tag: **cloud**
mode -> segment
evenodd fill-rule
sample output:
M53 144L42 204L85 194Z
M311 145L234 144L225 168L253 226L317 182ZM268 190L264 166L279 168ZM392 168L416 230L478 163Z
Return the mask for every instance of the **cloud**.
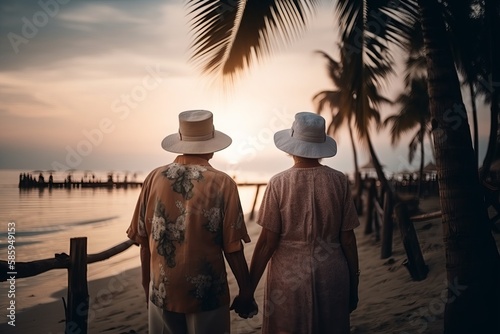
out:
M20 117L52 117L60 115L60 114L48 98L41 93L26 92L15 86L4 85L0 85L0 99L3 103L2 112L5 116L7 114Z
M109 105L116 97L127 91L143 78L147 67L161 67L163 75L171 77L185 77L190 73L184 57L185 49L178 46L186 44L187 33L182 35L182 29L171 29L182 22L183 10L179 3L166 1L121 1L43 0L35 2L22 2L7 0L0 3L0 77L4 84L0 88L0 97L4 103L3 109L9 114L21 117L49 117L72 114L93 101L99 101L109 109ZM13 33L23 41L16 45ZM94 108L96 113L100 108Z
M133 13L129 11L125 11L118 8L107 3L86 2L77 7L75 7L70 10L63 12L58 16L60 20L73 24L82 24L88 27L92 24L101 24L105 22L108 24L117 24L121 23L130 24L144 24L148 22L143 18L138 17Z
M178 51L167 40L179 33L167 29L169 23L166 19L165 9L182 9L182 5L170 6L168 1L141 1L140 3L132 1L92 1L72 0L63 5L57 2L62 0L49 0L24 4L11 0L2 1L0 19L0 44L0 71L13 71L31 68L45 68L67 62L72 59L86 57L100 57L121 52L145 56L179 56L183 53ZM48 9L38 3L58 4Z

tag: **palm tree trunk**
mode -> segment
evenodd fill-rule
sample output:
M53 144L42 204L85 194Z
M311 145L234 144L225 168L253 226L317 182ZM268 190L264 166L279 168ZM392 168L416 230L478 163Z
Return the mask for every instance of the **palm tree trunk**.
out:
M383 171L383 170L373 146L369 132L366 134L366 138L371 158L375 168L377 176L382 185L382 189L386 192L391 196L395 195L393 189L392 191L392 186L390 185Z
M434 163L436 160L436 156L435 149L433 143L434 142L432 133L431 131L427 131L428 136L431 148L431 150L433 158Z
M479 159L479 154L478 125L477 110L476 99L476 95L473 82L468 83L471 100L472 114L473 118L474 140L474 148L476 160L476 166L477 166Z
M351 123L350 118L348 121L348 128L353 151L354 165L355 172L354 173L354 179L355 197L354 199L357 212L360 216L363 212L362 195L362 188L363 190L362 184L357 155L357 151L354 139Z
M422 197L422 190L424 174L423 168L424 170L424 163L425 159L424 154L424 148L425 128L425 124L421 123L420 134L419 132L420 152L421 155L419 172L418 195L418 199Z
M499 121L498 119L500 110L499 109L499 93L497 89L497 92L493 92L492 94L490 110L490 130L487 151L483 163L480 176L483 181L486 179L489 174L491 166L496 155L497 149L497 140L498 125Z
M485 9L487 21L487 30L489 34L488 39L490 52L488 61L491 74L491 78L487 88L491 91L490 122L490 130L488 146L485 158L484 157L481 175L481 180L485 180L489 173L491 165L496 155L497 147L497 135L500 110L500 89L499 85L500 81L500 64L498 63L500 38L497 33L493 35L493 31L498 31L500 28L500 23L497 16L500 9L499 1L493 0L487 0L485 3Z
M394 206L396 201L395 192L392 188L392 186L388 181L384 173L381 165L374 149L369 132L367 132L366 137L372 161L382 188L383 208L384 211L382 224L383 226L382 230L381 251L381 259L389 258L392 254L393 230L393 222L392 215Z
M433 127L442 216L448 287L448 299L445 307L444 324L445 333L499 333L497 317L500 312L499 288L500 274L500 258L491 232L480 186L467 116L460 91L460 85L447 39L445 26L438 0L418 0L420 10L427 62L431 118Z
M357 155L357 150L354 139L353 134L352 128L350 122L348 124L349 133L352 146L353 153L354 165L356 175L359 174L359 167Z

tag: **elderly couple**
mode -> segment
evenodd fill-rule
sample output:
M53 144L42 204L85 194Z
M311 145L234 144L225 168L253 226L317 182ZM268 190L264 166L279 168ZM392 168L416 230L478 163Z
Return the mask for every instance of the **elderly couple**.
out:
M275 146L293 157L294 166L270 178L259 212L258 223L262 229L254 250L249 270L244 254L242 242L250 242L244 220L236 183L230 176L212 167L209 162L215 152L231 145L231 138L214 128L212 112L204 110L190 110L179 114L179 132L165 137L161 145L167 151L181 154L171 163L153 170L145 179L132 221L127 231L128 237L140 245L140 256L142 267L142 281L148 305L149 334L165 333L216 334L230 333L230 308L245 319L257 315L258 307L254 299L254 292L269 261L263 308L262 333L349 333L349 314L357 307L359 270L356 240L353 230L359 223L350 193L348 180L343 173L321 164L319 159L334 156L337 150L335 141L325 133L325 121L321 116L308 112L297 113L291 128L279 131L274 135ZM240 291L231 305L224 258L234 274Z

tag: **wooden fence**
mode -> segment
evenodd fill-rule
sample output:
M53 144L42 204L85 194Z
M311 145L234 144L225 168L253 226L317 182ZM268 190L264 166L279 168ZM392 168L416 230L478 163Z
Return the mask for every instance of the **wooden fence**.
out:
M256 187L256 191L253 202L249 218L251 220L253 220L255 215L255 210L257 203L258 198L260 190L260 188L265 186L268 184L266 183L237 183L238 187L246 187L250 186L253 187L255 186Z
M100 253L94 254L87 254L87 237L70 238L70 254L55 254L56 257L28 262L16 262L16 278L25 278L35 276L50 270L57 269L68 269L68 283L67 302L65 303L66 333L74 333L76 329L80 333L87 333L89 302L87 275L87 265L93 263L105 260L122 252L129 248L134 242L130 240L125 241ZM0 281L6 281L8 278L7 274L8 270L8 262L0 259Z
M393 232L396 223L400 233L402 242L408 259L404 262L413 280L418 281L425 279L428 273L428 268L423 258L417 234L415 230L414 223L424 221L441 217L441 211L411 216L411 213L416 211L418 207L418 199L411 197L402 197L397 194L393 197L377 187L375 179L368 179L364 187L367 191L367 208L364 234L370 234L375 232L375 241L381 241L381 259L389 258L392 254Z

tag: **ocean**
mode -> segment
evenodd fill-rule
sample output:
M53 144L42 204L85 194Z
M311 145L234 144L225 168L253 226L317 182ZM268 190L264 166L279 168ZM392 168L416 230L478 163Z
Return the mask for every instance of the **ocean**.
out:
M8 254L8 228L15 225L15 262L23 262L51 258L60 253L69 254L70 238L87 237L88 254L98 253L127 240L126 231L133 213L141 188L118 188L114 189L96 188L18 189L20 174L32 172L23 170L0 170L0 259L7 260ZM50 302L61 297L53 293L67 287L67 271L63 269L55 269L33 277L16 279L16 313L40 303ZM140 265L139 247L133 246L127 250L107 260L88 265L88 280L115 275L123 271ZM240 197L244 212L249 213L252 208L256 187L239 187ZM9 292L9 282L0 282L0 309L5 310L10 300L7 296ZM73 180L90 177L90 172L73 171ZM95 171L95 179L105 181L107 172ZM54 173L54 181L63 181L68 173ZM265 189L260 188L256 210ZM6 323L8 319L1 316L0 323ZM145 175L140 175L136 180L141 182ZM46 182L49 175L45 171L44 175ZM32 175L38 178L38 171ZM123 180L124 174L118 177Z

